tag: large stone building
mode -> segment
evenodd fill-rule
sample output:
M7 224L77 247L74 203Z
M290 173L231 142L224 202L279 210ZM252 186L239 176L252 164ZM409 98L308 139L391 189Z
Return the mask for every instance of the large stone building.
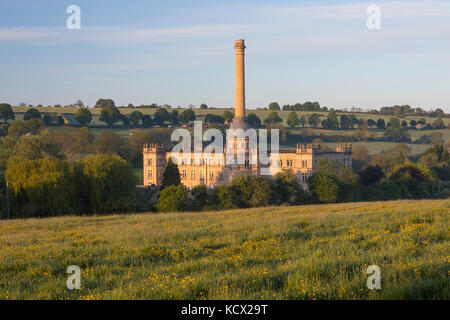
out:
M268 157L270 160L268 164L264 165L259 160L249 161L255 155L250 152L249 140L246 136L227 139L225 150L220 154L216 154L212 157L205 153L193 151L185 154L171 152L156 144L144 145L143 152L143 169L144 185L148 186L152 185L160 186L167 161L171 158L178 165L182 184L189 188L202 184L211 187L222 184L230 184L235 177L243 174L260 175L264 169L264 175L268 174L272 176L283 170L292 169L306 189L306 180L315 170L320 160L324 159L350 167L352 166L352 149L350 144L339 144L335 151L322 151L320 145L314 145L298 144L296 150L281 150L275 153L269 153ZM235 115L229 129L248 131L249 127L245 115L245 74L244 53L245 47L244 40L240 39L235 42L236 67L235 94ZM240 154L244 160L241 164L230 163L225 159L230 151L236 158Z

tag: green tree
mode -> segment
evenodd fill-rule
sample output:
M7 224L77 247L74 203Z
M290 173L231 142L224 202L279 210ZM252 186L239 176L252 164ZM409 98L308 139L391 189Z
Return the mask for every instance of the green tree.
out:
M93 145L94 145L94 149L97 154L109 154L107 155L117 154L124 158L129 158L129 151L126 147L126 142L116 133L112 131L102 131L99 137L95 139Z
M41 119L41 114L38 109L34 108L30 108L32 109L28 109L23 118L26 121L32 119Z
M90 111L86 108L80 108L75 114L74 116L77 121L82 125L80 126L84 126L92 121L92 115Z
M318 202L323 203L332 203L337 201L338 197L338 193L339 189L336 180L329 176L319 173L314 173L309 177L307 181L309 186L309 189L313 196Z
M340 127L343 129L349 129L351 126L351 122L350 118L346 115L342 115L340 118Z
M247 121L250 127L256 129L260 127L261 125L261 121L257 115L253 113L250 113L247 117Z
M161 191L158 201L157 206L158 211L163 212L179 212L183 211L187 208L188 200L188 194L185 185L171 185Z
M150 115L143 115L142 119L141 122L142 120L142 125L145 127L151 127L153 124L153 120Z
M130 114L129 119L130 121L132 126L135 127L137 127L141 121L143 117L143 114L139 111L134 111Z
M233 119L234 115L231 111L228 110L224 111L224 112L222 116L225 120L229 122Z
M170 122L171 118L171 116L170 114L167 110L163 108L159 108L154 114L153 117L155 124L159 125L160 126L164 126L165 121Z
M200 109L206 109L209 107L204 103L203 102L200 106Z
M279 104L277 103L279 102L272 102L268 105L268 109L274 111L280 111L281 109Z
M181 113L179 118L180 118L181 123L186 124L187 124L192 121L194 121L196 120L196 116L194 111L191 109L186 109Z
M176 186L180 185L181 182L179 170L177 164L174 163L171 158L169 158L165 170L163 174L162 189L166 188L170 186Z
M30 160L19 156L13 156L8 160L5 178L9 185L11 210L14 218L42 217L74 213L74 196L76 193L71 182L73 180L73 176L67 163L55 158L49 158L49 157Z
M308 117L308 121L309 125L315 128L316 127L317 127L320 122L320 115L316 114L313 114Z
M383 171L381 167L379 166L368 166L362 170L359 174L360 183L365 186L373 185L377 183L385 176Z
M78 199L81 199L79 206L79 210L84 213L117 213L130 211L133 207L136 178L133 172L133 168L130 163L116 155L95 155L77 162L77 168L79 188Z
M287 123L291 128L295 127L299 125L299 119L297 113L294 111L293 111L289 113Z
M113 100L111 99L100 99L96 102L95 107L98 108L103 108L107 107L111 108L115 107L115 104Z
M115 106L107 105L103 107L102 108L100 112L100 116L99 120L105 122L109 126L111 126L122 119L120 111L115 107Z
M307 125L307 120L305 115L302 115L299 120L299 124L303 127L305 127L306 123Z
M335 111L330 111L327 116L328 124L329 128L334 129L340 128L339 127L339 122L336 114Z
M10 104L3 103L1 104L0 105L0 119L3 119L5 123L9 121L7 120L14 120L15 118L14 112L13 111Z
M377 128L380 130L384 130L386 127L384 119L380 118L377 121Z
M268 118L265 119L264 122L269 125L274 125L282 122L282 119L279 117L277 112L273 111L269 113Z

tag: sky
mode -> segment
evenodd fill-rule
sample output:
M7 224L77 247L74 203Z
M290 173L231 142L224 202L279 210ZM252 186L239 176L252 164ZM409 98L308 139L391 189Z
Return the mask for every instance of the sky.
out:
M0 0L0 101L16 105L23 103L37 105L71 104L79 100L92 107L99 98L112 98L118 105L165 104L183 106L206 104L211 107L234 107L234 40L244 38L246 45L246 103L248 108L265 107L274 100L282 105L315 100L330 108L377 108L399 104L407 104L427 110L438 108L450 113L450 0L371 1L307 0L157 0ZM69 5L79 5L81 12L81 30L68 30L65 24L70 15L66 11ZM372 30L367 29L367 7L376 4L381 10L381 29Z

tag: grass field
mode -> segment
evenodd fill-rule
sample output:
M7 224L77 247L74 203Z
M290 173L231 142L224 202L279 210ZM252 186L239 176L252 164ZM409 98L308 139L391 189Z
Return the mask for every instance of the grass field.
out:
M98 217L70 217L0 221L0 299L7 299L238 299L449 299L449 218L450 200L424 200L285 207L275 207L206 213L141 214ZM366 286L367 277L366 268L373 263L381 268L381 290L369 290ZM70 291L66 287L68 265L78 265L81 269L81 290Z

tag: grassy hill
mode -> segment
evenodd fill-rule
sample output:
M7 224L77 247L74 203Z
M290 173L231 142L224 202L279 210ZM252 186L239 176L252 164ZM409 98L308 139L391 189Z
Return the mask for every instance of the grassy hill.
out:
M450 200L424 200L285 207L275 207L217 212L158 214L117 215L101 217L69 217L4 221L0 221L0 299L120 299L125 298L172 299L390 299L449 299L449 218ZM73 291L66 289L66 267L77 264L82 270L82 289ZM366 267L373 264L379 265L382 275L382 289L371 291L366 288Z

